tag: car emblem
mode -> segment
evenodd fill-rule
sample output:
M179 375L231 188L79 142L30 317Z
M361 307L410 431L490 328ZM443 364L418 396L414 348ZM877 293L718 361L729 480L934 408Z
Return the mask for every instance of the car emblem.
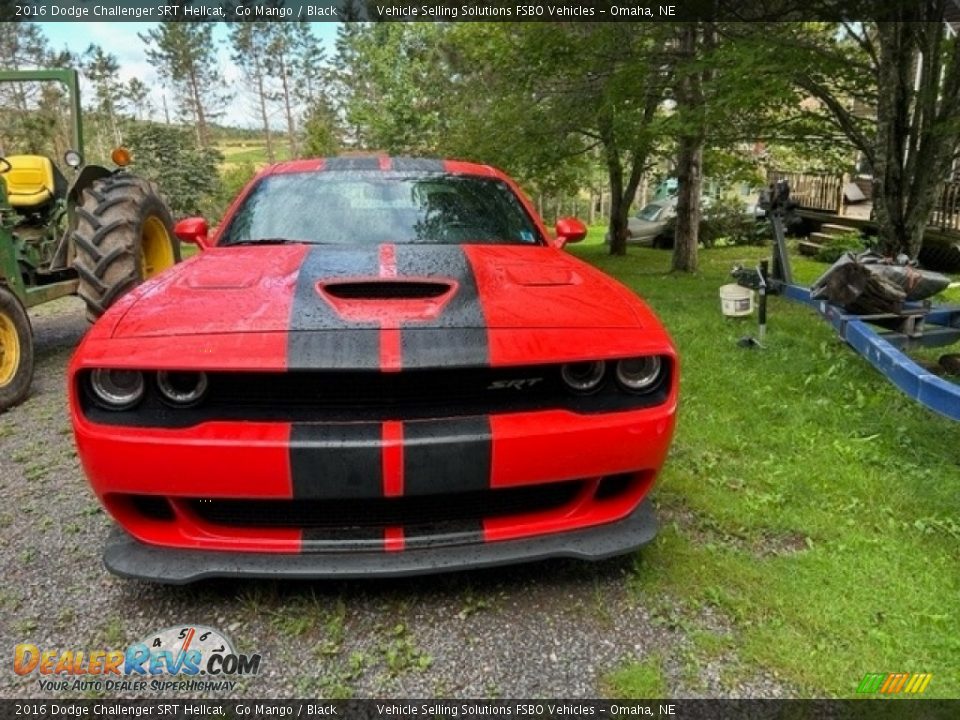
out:
M493 381L487 388L489 390L514 389L521 390L530 388L543 380L542 376L536 378L514 379Z

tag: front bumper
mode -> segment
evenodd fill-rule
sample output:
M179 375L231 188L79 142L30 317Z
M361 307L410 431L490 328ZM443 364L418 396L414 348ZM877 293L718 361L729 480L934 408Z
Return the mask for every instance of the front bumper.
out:
M104 554L104 564L108 570L119 576L169 584L185 584L214 577L309 579L337 578L402 577L497 566L555 558L570 558L596 561L627 553L649 543L657 533L657 522L651 502L647 499L625 518L613 523L551 535L491 543L441 547L427 547L396 553L346 551L305 554L239 553L171 549L147 545L136 540L117 528L110 534Z
M634 511L647 495L666 456L674 424L675 400L662 405L625 412L585 415L556 410L486 417L376 423L315 423L213 422L182 429L140 428L92 424L77 413L74 417L79 453L92 486L112 516L127 533L144 545L187 551L281 555L376 551L397 554L430 547L495 543L567 533L619 521Z

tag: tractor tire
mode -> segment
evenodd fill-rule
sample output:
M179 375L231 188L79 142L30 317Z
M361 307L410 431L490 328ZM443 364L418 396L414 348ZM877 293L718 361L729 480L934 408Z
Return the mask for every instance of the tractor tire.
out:
M82 191L81 201L75 209L76 227L71 236L76 253L74 265L79 277L78 293L87 305L87 318L94 321L122 296L133 288L180 261L180 245L174 234L171 212L154 183L125 172L120 172L95 181Z
M28 395L34 372L34 351L32 330L28 315L17 297L8 288L0 286L0 413L22 401Z

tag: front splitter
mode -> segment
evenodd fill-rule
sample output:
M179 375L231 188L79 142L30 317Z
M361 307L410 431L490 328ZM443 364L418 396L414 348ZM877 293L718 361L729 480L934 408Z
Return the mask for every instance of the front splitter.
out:
M206 551L174 549L144 544L116 527L109 537L104 553L104 563L109 571L119 576L169 584L185 584L215 577L297 579L405 577L522 563L552 558L569 558L596 561L627 553L650 542L657 533L657 519L648 498L633 513L619 521L589 528L525 539L453 546L412 549L399 552L346 551L291 554Z

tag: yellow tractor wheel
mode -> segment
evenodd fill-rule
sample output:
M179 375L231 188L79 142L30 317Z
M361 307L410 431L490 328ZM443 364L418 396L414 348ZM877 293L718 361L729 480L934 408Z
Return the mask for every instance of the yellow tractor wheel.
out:
M82 203L76 207L76 226L71 235L77 256L73 264L81 281L77 292L86 303L88 319L94 320L126 292L179 262L180 258L179 242L174 235L170 210L153 183L124 171L96 181L82 192Z
M34 360L32 331L27 313L16 296L6 287L0 286L0 413L22 401L29 391L34 371Z

